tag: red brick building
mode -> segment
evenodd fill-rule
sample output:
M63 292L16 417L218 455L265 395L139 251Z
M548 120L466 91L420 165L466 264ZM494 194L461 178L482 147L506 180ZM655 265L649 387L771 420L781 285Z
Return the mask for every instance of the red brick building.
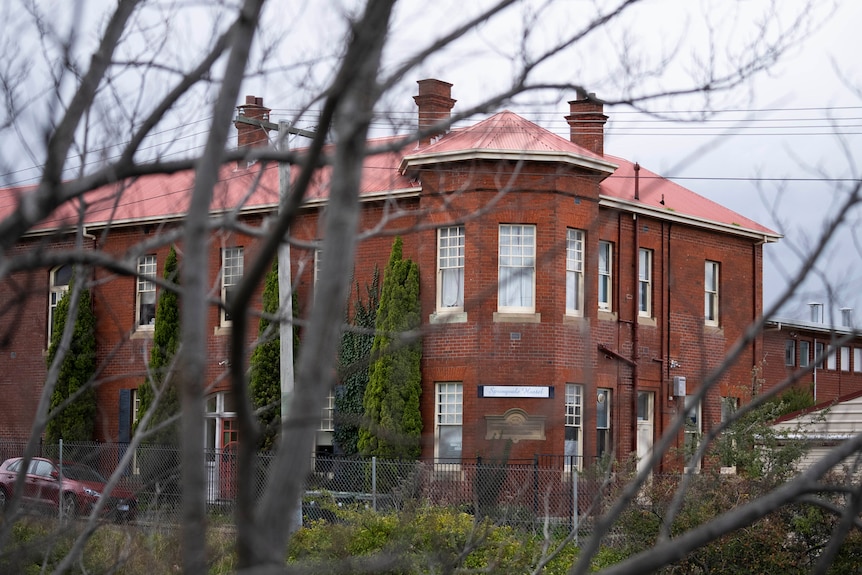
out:
M511 439L513 458L542 454L578 456L579 465L605 453L644 455L699 383L762 310L762 245L780 237L768 229L624 159L604 154L604 107L592 97L581 95L570 103L568 140L508 111L368 159L361 186L363 229L400 230L406 255L419 263L424 331L422 365L423 456L459 459L493 453L496 439ZM151 337L155 285L111 270L96 269L93 291L102 378L97 440L127 440L134 407L134 391L142 381ZM45 375L44 357L51 296L63 290L63 268L20 272L4 279L0 297L4 338L0 384L5 404L0 434L19 435L27 433ZM117 186L91 193L85 228L87 245L133 263L141 274L161 274L168 248L143 249L141 242L181 220L189 199L193 174L146 177ZM258 165L225 167L212 206L214 216L235 208L247 226L258 227L278 206L278 169ZM254 237L218 229L213 236L210 266L214 296L230 288L255 248ZM721 386L700 405L688 405L692 426L704 429L721 418L721 396L733 397L763 356L763 340L758 338L721 380ZM449 116L454 104L449 83L424 79L415 98L421 129ZM218 448L235 437L230 398L217 383L208 406L207 444ZM322 170L292 231L296 240L320 240L317 219L326 204L327 171ZM211 307L208 381L217 382L225 367L229 319L215 306ZM358 246L355 274L360 285L368 281L375 264L384 269L393 235L371 235ZM32 232L18 248L22 252L72 242L64 226L73 215L61 213ZM311 302L317 255L313 249L292 251L300 308ZM238 120L240 146L264 142L265 130ZM249 97L239 114L266 121L270 118L261 98ZM320 443L327 444L326 417ZM21 191L5 190L8 199Z
M862 337L853 326L852 310L845 308L841 310L841 318L830 322L822 303L812 303L810 319L806 320L775 318L768 322L764 335L763 379L768 387L793 377L798 377L797 385L811 390L816 404L829 403L862 393Z

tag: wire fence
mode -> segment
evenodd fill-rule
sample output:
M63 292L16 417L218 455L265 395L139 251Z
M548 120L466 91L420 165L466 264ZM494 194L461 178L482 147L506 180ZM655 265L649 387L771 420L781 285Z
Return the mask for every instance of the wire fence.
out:
M307 477L303 512L306 519L334 519L332 509L354 505L386 513L415 503L453 507L500 524L539 527L549 522L568 529L577 528L580 533L588 532L593 518L604 510L603 502L612 500L619 485L604 479L605 475L596 463L581 471L583 462L571 457L537 455L530 460L448 460L393 461L374 458L342 457L324 453L312 455L311 471ZM126 467L121 470L121 486L136 494L139 521L179 521L181 492L180 455L177 447L138 446ZM41 443L34 456L87 465L106 477L115 472L129 446L117 443L67 443L57 444ZM235 502L239 469L235 451L207 449L205 453L206 469L206 498L211 510L229 516ZM278 480L271 474L273 455L259 452L253 471L244 471L259 494L268 482ZM0 460L23 455L25 442L0 439Z

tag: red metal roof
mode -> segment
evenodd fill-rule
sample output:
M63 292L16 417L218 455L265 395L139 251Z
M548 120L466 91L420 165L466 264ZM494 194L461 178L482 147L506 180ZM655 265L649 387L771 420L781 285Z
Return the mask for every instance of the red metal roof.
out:
M544 161L564 161L609 174L601 184L601 192L606 201L648 210L655 217L682 218L706 225L719 224L729 232L736 230L769 235L775 240L779 236L767 228L646 169L640 169L639 201L634 199L634 165L626 160L607 155L602 157L509 111L503 111L471 126L454 130L421 147L412 143L399 150L397 137L369 140L369 148L393 149L366 157L360 188L360 196L418 191L418 183L411 180L404 166L454 160L482 152L488 157L522 157ZM88 206L85 222L88 226L158 220L181 217L188 208L194 180L193 170L169 175L151 175L104 187L84 195ZM240 170L233 163L222 168L211 206L212 211L274 209L278 203L278 170L276 165L259 163ZM76 206L67 203L36 227L34 231L56 229L76 222ZM305 199L310 202L326 201L331 168L326 167L316 174ZM0 218L9 214L16 208L18 195L30 192L25 188L8 188L0 191Z

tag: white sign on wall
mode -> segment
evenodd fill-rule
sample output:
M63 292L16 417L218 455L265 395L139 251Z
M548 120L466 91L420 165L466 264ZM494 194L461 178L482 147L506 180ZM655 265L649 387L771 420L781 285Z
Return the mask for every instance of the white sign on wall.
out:
M554 386L516 386L492 385L490 386L478 386L479 397L508 398L554 398Z

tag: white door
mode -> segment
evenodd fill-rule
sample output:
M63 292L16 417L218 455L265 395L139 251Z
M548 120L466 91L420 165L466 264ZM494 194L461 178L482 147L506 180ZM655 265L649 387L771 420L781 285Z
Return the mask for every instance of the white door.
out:
M637 413L637 447L638 471L642 471L641 470L652 450L654 433L654 392L648 392L642 391L638 392Z

